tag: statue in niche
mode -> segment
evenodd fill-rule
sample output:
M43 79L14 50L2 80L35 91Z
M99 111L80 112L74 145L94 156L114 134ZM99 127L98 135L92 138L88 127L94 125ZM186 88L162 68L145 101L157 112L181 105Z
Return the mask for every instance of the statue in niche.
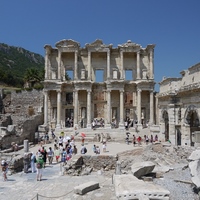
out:
M144 69L142 71L142 79L147 79L147 71L148 70Z

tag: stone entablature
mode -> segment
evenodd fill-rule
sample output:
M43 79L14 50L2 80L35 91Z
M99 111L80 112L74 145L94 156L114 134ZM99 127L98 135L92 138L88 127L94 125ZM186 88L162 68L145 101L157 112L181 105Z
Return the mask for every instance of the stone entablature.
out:
M56 128L61 128L65 127L65 120L68 118L73 118L73 127L79 127L81 123L85 127L91 128L91 121L95 118L103 118L106 127L110 127L112 120L117 120L119 126L124 127L124 121L128 117L138 122L139 124L149 122L152 124L154 123L154 97L153 93L155 84L154 79L154 44L147 45L147 48L142 48L140 44L132 43L130 40L125 43L114 48L112 44L104 44L103 41L98 39L92 43L86 45L82 48L79 43L71 39L67 40L62 40L56 43L56 48L52 48L50 45L45 45L46 54L45 61L44 102L44 123L52 128L52 121L56 122ZM65 73L72 70L73 75L71 80L65 80ZM98 82L97 72L99 69L102 73L102 82ZM145 121L140 119L143 113L145 116ZM67 103L67 98L72 98L73 100ZM128 73L131 78L127 79Z

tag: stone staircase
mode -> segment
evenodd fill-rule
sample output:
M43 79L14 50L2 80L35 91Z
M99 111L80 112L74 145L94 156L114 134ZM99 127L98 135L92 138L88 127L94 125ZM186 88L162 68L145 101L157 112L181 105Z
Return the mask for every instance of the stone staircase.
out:
M55 134L58 138L61 134L61 132L64 132L64 136L69 136L73 135L75 137L75 141L81 142L80 141L82 140L81 133L83 133L86 135L85 140L85 142L93 142L102 141L102 139L115 142L125 142L126 134L128 132L130 133L129 137L132 142L133 135L138 136L144 137L144 135L149 135L150 137L150 132L149 128L139 129L137 132L135 128L131 128L128 130L118 128L114 129L98 128L94 129L96 130L91 129L83 128L76 130L73 129L75 128L66 128L64 129L57 130L56 129Z

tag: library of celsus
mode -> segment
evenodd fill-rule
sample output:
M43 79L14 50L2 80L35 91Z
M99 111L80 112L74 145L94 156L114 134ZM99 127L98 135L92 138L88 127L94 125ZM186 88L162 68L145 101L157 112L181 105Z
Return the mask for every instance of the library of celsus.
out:
M58 130L66 127L83 128L91 128L93 120L98 125L107 128L114 126L118 128L124 128L124 124L128 121L130 128L136 123L138 127L148 124L154 124L154 69L154 44L147 45L145 48L138 44L128 41L115 47L111 44L104 44L102 40L97 40L94 42L81 47L79 43L70 39L71 40L62 40L56 43L54 48L49 45L45 45L45 70L44 93L44 124L50 128L54 128Z

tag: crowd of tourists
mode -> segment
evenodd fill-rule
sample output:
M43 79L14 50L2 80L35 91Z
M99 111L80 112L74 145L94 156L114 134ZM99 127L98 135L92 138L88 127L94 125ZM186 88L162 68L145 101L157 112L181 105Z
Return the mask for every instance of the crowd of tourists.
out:
M133 135L132 143L134 147L137 143L139 147L142 143L143 142L147 144L149 144L149 142L151 143L156 142L158 141L158 137L156 134L154 138L152 134L150 137L150 139L148 135L144 135L144 138L140 137L142 136L135 137L137 136ZM128 131L126 134L126 138L125 140L128 145L130 142L131 142L129 138L130 133Z

